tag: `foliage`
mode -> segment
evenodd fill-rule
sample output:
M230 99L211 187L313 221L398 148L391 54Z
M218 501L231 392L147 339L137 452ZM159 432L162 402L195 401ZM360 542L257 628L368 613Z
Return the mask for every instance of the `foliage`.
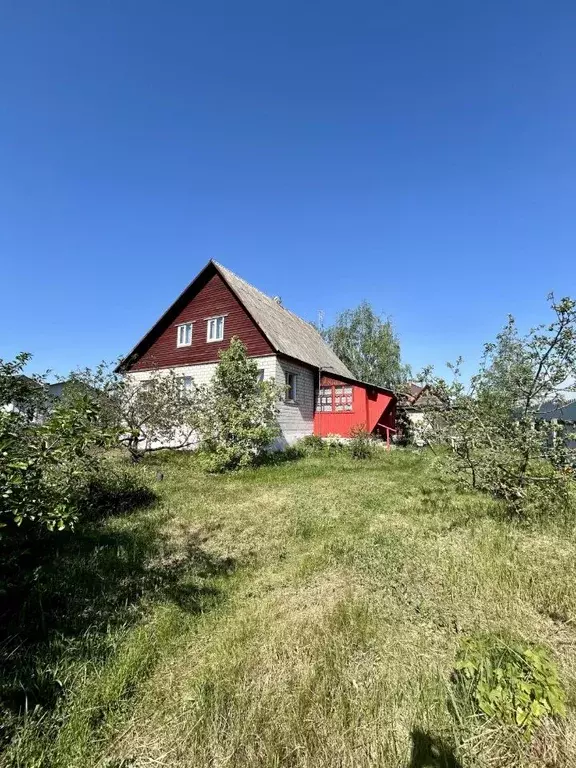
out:
M207 469L214 472L238 469L254 464L280 433L277 418L277 403L281 393L274 383L258 381L258 364L247 357L246 348L237 337L233 337L228 348L219 352L220 362L210 383L199 388L196 396L194 424L198 434Z
M118 430L120 444L125 447L134 461L138 461L147 453L163 449L167 446L178 449L189 447L197 441L194 433L195 389L185 389L183 377L172 370L154 370L147 373L147 379L143 381L117 373L111 364L101 363L95 370L85 369L74 373L65 387L64 396L72 399L80 393L86 394L99 405L104 423Z
M456 681L461 693L472 700L478 713L490 718L496 718L505 724L518 726L529 738L545 716L565 716L565 693L558 676L558 671L546 648L525 643L518 640L507 640L491 634L477 634L464 639L456 659Z
M364 301L357 308L346 310L339 314L334 325L320 330L324 339L358 379L381 386L394 388L410 378L410 367L402 364L399 341L390 319L384 320L377 315L369 303Z
M32 358L32 354L23 352L18 354L12 361L0 360L0 411L18 413L29 421L43 417L49 409L50 399L47 390L45 377L40 375L25 376L22 371Z
M347 444L343 439L340 434L334 433L328 433L323 440L325 446L329 453L334 454L342 452L347 448Z
M396 409L396 422L395 420L396 436L395 443L402 446L407 446L413 443L414 437L414 431L413 426L406 409L399 404Z
M354 459L365 459L370 458L374 455L375 449L374 442L370 434L366 429L364 425L357 425L351 428L351 440L349 444L349 447L351 455Z
M289 462L298 461L304 458L307 454L306 449L298 441L290 445L287 445L279 450L275 450L263 451L253 462L254 467L262 468L268 466L274 466ZM203 465L206 466L206 458Z
M324 440L318 435L313 434L311 435L307 435L300 439L297 444L298 446L303 448L304 452L309 453L318 453L324 451L326 447Z
M559 403L574 380L576 372L576 303L567 298L557 302L550 296L554 316L550 324L538 326L522 338L512 317L494 342L486 345L478 374L473 375L467 388L460 378L460 361L452 368L454 377L451 383L428 375L428 381L447 405L428 415L433 424L432 434L437 442L450 444L453 450L447 456L449 467L460 481L503 499L514 513L528 518L548 513L571 515L575 454L569 447L569 429L546 419L547 403Z
M238 339L234 337L228 350L224 351L211 384L186 389L184 377L173 370L151 370L144 381L129 375L124 376L104 362L93 371L88 369L76 372L65 390L68 397L74 397L78 391L87 392L101 406L104 422L114 426L118 432L120 444L126 448L134 461L139 461L146 454L170 447L176 449L200 446L207 468L212 471L237 468L255 462L279 432L276 420L275 402L279 397L279 391L271 383L259 382L257 364L247 358L245 349Z
M37 407L40 402L37 389L46 390L41 381L28 389L20 386L22 368L29 358L21 354L14 363L4 364L0 367L0 389L6 394L18 390L18 410L0 410L0 526L20 526L24 523L60 529L72 524L76 520L86 484L98 471L100 449L110 445L116 438L115 431L102 428L97 407L87 396L78 396L71 402L57 401L40 419Z

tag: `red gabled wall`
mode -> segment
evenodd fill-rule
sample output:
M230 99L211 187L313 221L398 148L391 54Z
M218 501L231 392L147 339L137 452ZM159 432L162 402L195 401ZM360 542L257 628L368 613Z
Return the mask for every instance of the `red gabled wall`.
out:
M395 427L395 404L393 396L376 390L366 390L367 411L368 415L367 426L368 431L372 432L378 424L385 425L391 428Z
M334 386L344 385L353 387L353 411L331 412L316 411L314 418L314 433L321 436L332 434L349 437L352 428L358 426L364 426L368 432L373 432L379 423L394 429L395 415L395 400L394 396L364 385L347 382L331 376L321 376L320 386Z
M192 297L157 329L155 336L148 341L145 349L140 351L138 359L132 364L127 366L125 370L145 370L218 361L218 351L228 347L231 338L235 335L239 337L245 345L249 356L260 356L274 353L272 347L219 274L214 270L209 270ZM224 337L223 342L206 342L207 327L206 318L225 314ZM191 347L176 347L176 325L193 321L193 337Z

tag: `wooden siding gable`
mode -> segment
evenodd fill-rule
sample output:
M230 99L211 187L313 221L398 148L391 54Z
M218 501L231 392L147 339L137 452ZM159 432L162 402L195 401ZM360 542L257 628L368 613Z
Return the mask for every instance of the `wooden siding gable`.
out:
M274 353L272 346L255 322L215 268L210 263L137 345L132 352L118 367L122 370L147 370L205 363L218 361L220 350L227 348L233 336L238 336L245 345L249 356L263 356ZM207 319L224 315L224 337L220 342L207 342ZM177 327L185 323L192 323L192 342L190 346L177 347Z

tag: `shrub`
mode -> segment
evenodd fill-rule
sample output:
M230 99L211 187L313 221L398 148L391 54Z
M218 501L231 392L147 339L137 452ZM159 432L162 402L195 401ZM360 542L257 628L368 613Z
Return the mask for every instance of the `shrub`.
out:
M256 463L280 432L277 420L277 403L281 391L271 382L259 382L257 363L247 357L246 348L237 337L233 337L228 348L219 353L220 360L211 383L198 389L196 397L195 425L198 433L205 466L208 471L219 472L247 467Z
M258 458L254 462L254 466L276 466L287 462L298 461L306 456L306 450L297 442L287 446L281 450L273 450L262 452Z
M318 453L324 451L326 447L325 443L321 437L317 435L307 435L299 440L297 444L299 448L300 447L307 453Z
M342 451L347 447L339 434L329 433L326 437L324 441L325 445L330 453L337 453Z
M438 377L424 377L439 400L438 406L425 415L431 426L427 439L452 448L444 454L445 466L462 484L488 493L502 500L511 514L528 520L543 516L568 518L576 512L573 506L576 453L571 447L570 430L555 422L554 415L566 399L576 368L576 301L569 298L556 301L550 296L552 315L550 323L533 328L525 335L521 335L512 316L493 343L486 344L478 372L466 384L461 377L460 361L452 367L453 379L450 383Z
M306 452L300 444L296 444L286 446L283 451L277 453L281 461L293 461L301 459L305 457Z
M70 406L58 404L42 424L29 421L19 413L0 413L0 526L20 526L24 523L44 526L50 529L62 529L73 524L78 516L88 482L99 472L101 449L112 443L116 436L100 429L97 411L88 400L83 399Z
M130 377L121 375L115 367L103 362L92 370L88 368L74 372L63 388L62 399L72 402L79 396L88 396L99 409L101 423L116 430L119 442L128 452L135 464L146 455L170 447L175 450L188 448L194 445L197 439L194 431L195 387L185 388L183 377L174 370L157 369L149 372L145 381L137 381Z
M465 703L470 702L476 714L489 718L494 718L505 724L520 728L528 739L545 716L565 716L565 692L559 680L557 669L546 648L487 634L478 634L465 638L457 655L455 667L455 682Z
M5 536L23 537L35 529L61 530L72 526L83 515L92 516L112 507L121 511L147 499L148 490L132 477L114 470L105 459L106 450L117 443L120 428L108 418L108 404L103 397L95 397L93 388L82 386L71 387L62 398L50 400L47 396L45 381L40 377L30 379L22 375L22 369L31 356L22 354L12 363L0 362L0 528Z
M371 458L374 454L375 449L374 442L369 432L366 430L364 424L351 428L351 440L349 446L350 453L354 459L366 459Z

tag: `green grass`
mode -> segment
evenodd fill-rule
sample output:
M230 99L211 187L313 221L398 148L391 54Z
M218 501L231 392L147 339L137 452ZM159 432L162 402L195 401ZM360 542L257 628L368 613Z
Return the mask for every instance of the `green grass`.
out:
M455 766L576 766L576 637L575 540L572 531L520 528L499 517L497 507L487 499L444 487L427 456L398 451L361 463L344 455L322 455L216 478L199 472L191 455L155 457L144 468L160 500L153 506L92 524L80 533L65 536L42 568L37 590L23 599L27 611L39 616L36 634L5 633L3 690L5 722L3 765L47 768L155 766L333 768ZM466 714L455 698L450 678L459 642L464 635L479 631L511 633L550 648L568 693L567 721L545 725L530 745L495 723L483 723ZM158 468L165 480L154 481Z

